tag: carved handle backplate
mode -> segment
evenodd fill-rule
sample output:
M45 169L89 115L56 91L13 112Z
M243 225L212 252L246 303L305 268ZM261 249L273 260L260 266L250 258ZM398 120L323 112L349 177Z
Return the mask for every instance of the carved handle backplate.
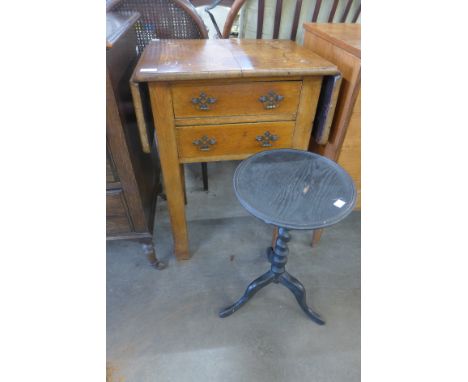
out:
M278 107L280 102L284 99L284 96L277 94L273 91L270 91L267 95L261 96L259 99L260 102L262 102L265 109L274 109Z
M205 92L201 92L199 97L197 98L192 98L192 102L198 109L203 111L210 110L209 106L210 104L214 104L217 100L217 99L212 97L208 97Z
M210 151L213 145L214 145L217 143L215 139L213 138L209 138L206 136L204 136L199 139L193 141L193 145L197 146L200 151Z
M278 140L278 136L276 135L271 134L269 131L267 131L261 136L257 136L256 139L261 145L263 147L271 147L273 142Z

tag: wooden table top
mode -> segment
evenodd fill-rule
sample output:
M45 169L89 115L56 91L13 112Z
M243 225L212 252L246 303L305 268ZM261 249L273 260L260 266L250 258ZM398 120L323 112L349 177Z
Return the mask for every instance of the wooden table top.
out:
M336 163L327 158L307 151L288 149L277 149L260 152L243 161L237 168L234 175L234 190L239 201L246 210L266 223L289 229L304 229L308 230L322 228L335 224L347 216L352 210L356 201L356 191L353 181L347 172Z
M339 73L336 66L311 51L289 40L204 39L205 40L159 40L150 42L145 49L134 71L133 80L137 82L207 79L254 77L285 76L333 75Z
M361 56L361 25L357 24L325 23L321 24L313 23L305 23L303 28L307 31L313 33L330 42L338 46L352 54L360 58Z

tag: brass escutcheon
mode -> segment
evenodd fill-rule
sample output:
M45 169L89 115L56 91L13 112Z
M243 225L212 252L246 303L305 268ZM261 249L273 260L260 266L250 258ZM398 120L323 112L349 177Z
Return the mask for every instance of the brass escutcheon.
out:
M270 91L267 95L261 96L259 99L260 102L262 102L265 109L274 109L278 107L280 102L284 99L284 96L277 94L273 91Z
M261 146L264 147L272 147L272 142L277 141L279 136L271 134L269 131L266 131L262 136L258 136L256 137L256 141L260 142Z
M215 145L217 143L215 139L216 138L209 138L206 136L204 136L199 139L193 141L193 145L197 146L200 151L209 151L211 150L211 146Z
M212 97L208 97L205 92L201 92L199 97L197 98L192 98L192 103L197 106L198 110L207 111L205 110L210 110L209 105L210 104L214 104L217 100L218 99Z

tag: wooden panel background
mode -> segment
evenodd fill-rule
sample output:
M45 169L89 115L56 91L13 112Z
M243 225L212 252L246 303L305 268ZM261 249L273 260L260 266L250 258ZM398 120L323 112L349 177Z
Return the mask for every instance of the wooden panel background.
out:
M339 156L338 163L346 169L355 182L358 194L357 202L355 208L356 209L361 209L361 93L359 92L358 98L357 98L353 113L350 120L345 139Z

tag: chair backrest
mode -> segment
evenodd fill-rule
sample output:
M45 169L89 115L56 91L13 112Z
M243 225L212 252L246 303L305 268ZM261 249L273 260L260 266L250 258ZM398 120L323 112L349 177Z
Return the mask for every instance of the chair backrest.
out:
M273 5L274 9L274 20L267 20L273 22L271 39L286 38L280 35L280 27L285 6L294 8L292 19L291 27L287 37L295 41L298 35L298 30L301 30L302 24L298 22L301 20L315 22L325 22L354 23L359 19L361 10L361 4L360 0L315 0L311 1L305 0L286 0L284 5L282 0L252 0L248 3L257 3L256 34L256 38L260 39L266 35L270 38L270 32L266 32L264 27L265 15L265 9L269 10ZM248 0L235 0L225 22L222 34L222 38L229 38L232 26L241 8ZM311 14L306 16L306 12Z
M208 38L208 32L205 25L192 4L187 0L122 0L115 10L123 14L137 11L141 17L135 25L138 47L138 53L141 54L144 48L151 40L156 38L163 39L203 39Z

